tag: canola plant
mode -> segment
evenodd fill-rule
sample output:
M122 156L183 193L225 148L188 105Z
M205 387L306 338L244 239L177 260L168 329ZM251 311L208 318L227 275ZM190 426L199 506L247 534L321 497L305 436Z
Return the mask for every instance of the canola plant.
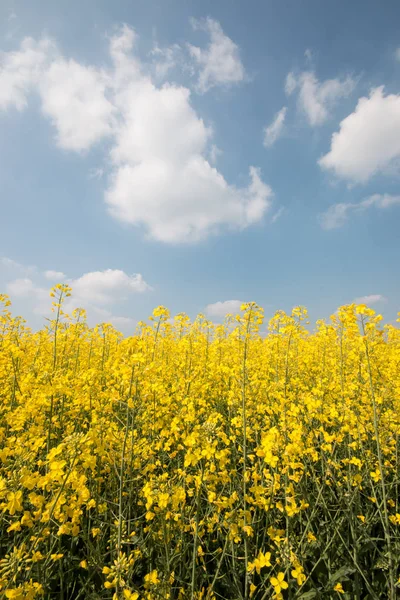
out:
M125 338L108 323L89 328L82 308L68 315L62 310L72 290L61 284L52 289L53 318L42 330L33 332L21 318L12 316L8 296L0 296L3 307L0 319L0 597L16 599L205 600L330 599L396 598L399 591L400 536L399 477L400 389L400 330L394 325L381 326L382 317L364 305L341 306L329 322L317 321L314 331L309 331L306 309L297 306L290 315L278 310L266 328L262 309L253 303L243 305L239 316L228 315L223 324L214 325L201 314L193 321L182 313L172 319L165 307L157 307L148 324L140 322L133 336Z

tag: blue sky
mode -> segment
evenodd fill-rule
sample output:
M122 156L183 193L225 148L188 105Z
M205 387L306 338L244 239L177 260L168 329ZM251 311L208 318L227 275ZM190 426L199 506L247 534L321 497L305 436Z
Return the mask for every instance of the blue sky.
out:
M0 290L9 293L17 312L23 314L34 327L40 326L49 309L48 288L58 280L68 281L74 289L74 303L87 307L91 322L110 320L127 333L158 304L193 316L202 311L216 320L243 301L254 300L265 308L266 316L299 304L307 306L312 320L328 317L339 305L363 298L391 323L400 309L400 284L397 274L400 255L399 217L400 113L400 5L394 1L380 2L260 1L137 1L33 2L4 0L0 7L0 177L1 195L0 250Z

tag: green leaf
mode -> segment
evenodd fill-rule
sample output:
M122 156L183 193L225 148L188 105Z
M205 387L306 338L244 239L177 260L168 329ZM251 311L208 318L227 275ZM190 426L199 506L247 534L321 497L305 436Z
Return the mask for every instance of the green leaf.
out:
M348 575L352 574L357 570L353 567L348 566L344 566L340 568L329 578L329 584L334 584L340 580L346 579Z

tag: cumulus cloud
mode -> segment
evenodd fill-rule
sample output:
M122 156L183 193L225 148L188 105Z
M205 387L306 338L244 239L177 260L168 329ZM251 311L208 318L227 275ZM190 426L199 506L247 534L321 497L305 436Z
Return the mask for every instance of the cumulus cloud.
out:
M312 71L305 71L296 76L292 72L287 75L285 88L286 92L289 96L298 88L298 95L297 102L299 110L303 113L311 126L318 126L327 121L333 108L339 99L349 96L355 88L356 82L352 77L348 76L343 79L336 78L327 80L320 82Z
M195 29L201 29L210 35L210 42L207 48L203 49L197 46L189 45L189 50L191 55L198 65L200 70L197 84L198 90L202 93L206 92L214 86L222 85L226 86L241 82L245 79L245 70L241 60L238 46L224 33L219 22L209 18L202 20L193 19L192 24Z
M229 300L225 301L219 301L215 303L207 305L206 309L206 313L209 317L220 318L224 318L228 314L239 314L241 305L245 302L238 300Z
M94 68L63 57L54 44L43 42L35 45L32 39L21 46L19 62L31 65L9 89L8 97L14 97L14 104L22 107L27 96L19 97L15 90L26 90L35 79L44 115L50 119L56 131L57 144L64 149L79 152L86 151L101 140L110 138L110 173L105 194L105 201L111 215L122 222L142 226L150 238L169 243L183 243L196 242L224 229L240 230L262 220L271 205L272 189L262 181L260 170L250 166L248 186L240 187L228 182L213 164L218 153L212 143L213 133L193 107L189 88L167 82L159 84L145 64L136 55L137 36L131 28L124 26L110 41L109 49L113 67L105 69ZM236 45L225 35L217 22L209 19L195 24L209 32L212 40L206 50L193 50L201 67L199 83L203 90L219 83L232 83L245 77ZM49 49L35 58L25 58L26 52L30 56L32 46ZM12 57L6 55L5 63L13 63ZM3 82L0 74L0 90Z
M222 154L222 151L214 144L212 144L209 154L211 164L216 164L220 155Z
M11 281L7 285L7 291L17 297L25 296L30 294L34 289L34 285L32 280L28 278L22 278Z
M375 194L358 203L341 203L335 204L328 208L328 210L321 214L319 218L322 228L329 230L339 228L345 224L352 213L359 213L373 207L379 210L387 209L400 204L400 196L395 196L387 194Z
M51 270L47 270L43 272L46 279L51 280L57 281L57 283L59 283L66 279L66 275L63 272L59 271Z
M241 229L262 219L269 207L272 194L271 188L262 182L260 173L255 167L250 167L250 184L245 188L239 188L228 183L220 172L207 159L212 133L190 104L190 91L185 87L167 84L159 88L145 75L137 70L132 80L126 81L117 94L117 100L121 113L121 122L116 132L114 145L111 155L115 166L105 198L112 216L124 222L144 225L150 237L168 243L187 243L201 240L225 227ZM130 60L128 49L125 45L125 62Z
M32 89L39 84L44 69L54 48L52 43L49 39L45 38L37 42L33 39L29 37L23 40L19 51L0 53L0 110L5 110L12 107L22 111L27 105L27 98Z
M42 110L45 116L50 118L57 132L57 144L64 149L79 151L86 150L103 138L112 134L112 126L115 109L112 103L106 98L106 89L108 82L106 74L90 66L83 66L73 60L68 61L59 56L45 72L40 81L39 89L42 102Z
M201 240L227 226L233 229L242 229L261 220L269 205L272 194L270 187L262 182L259 171L250 167L250 183L248 187L240 189L228 184L221 174L200 155L193 155L183 164L160 160L148 160L137 166L124 164L115 172L111 186L107 192L106 199L112 214L121 221L133 224L144 224L147 228L150 237L166 243L193 243ZM136 190L137 196L132 194L132 190ZM145 196L146 202L142 201Z
M282 134L285 119L287 111L287 107L283 107L280 111L277 112L271 124L264 129L264 147L270 147L274 145L274 144Z
M67 299L64 306L65 312L70 313L76 308L83 308L87 311L89 321L92 325L99 321L112 323L115 327L120 328L125 332L131 332L136 324L135 320L129 317L115 315L112 309L113 304L122 302L133 295L142 293L153 289L144 279L141 274L128 275L122 270L107 269L107 270L89 272L75 279L67 278L63 272L49 270L39 273L36 269L36 274L47 279L59 280L64 279L72 288L72 296ZM51 307L51 299L49 295L49 290L41 285L36 278L26 277L9 280L6 285L6 290L11 298L26 299L33 313L40 316L49 316ZM7 264L16 262L7 258ZM16 263L21 269L28 269L22 265Z
M72 289L72 295L66 303L66 309L69 313L75 308L82 307L86 310L91 324L99 321L112 323L117 328L128 334L133 331L136 321L130 317L115 315L112 309L113 304L125 301L132 295L144 293L153 289L144 279L141 274L128 275L124 271L116 269L109 269L105 270L89 272L75 279L69 279L68 283Z
M48 290L35 283L29 278L18 278L7 283L6 290L11 298L27 298L32 304L32 310L34 314L43 316L49 313L51 304Z
M355 183L365 183L375 174L384 173L389 169L394 169L399 173L400 145L400 95L393 94L385 95L383 85L371 91L370 96L360 98L355 110L340 123L339 131L333 134L330 151L319 160L319 165L324 169L329 170L339 177Z
M109 304L123 298L125 294L134 293L141 293L153 289L146 282L141 274L127 275L124 271L116 269L109 269L102 271L89 272L76 279L68 280L68 284L72 287L74 297L80 302L85 302L97 305Z
M383 295L377 294L372 294L370 295L362 296L354 299L352 303L359 304L365 304L370 306L374 304L382 302L386 302L388 300Z

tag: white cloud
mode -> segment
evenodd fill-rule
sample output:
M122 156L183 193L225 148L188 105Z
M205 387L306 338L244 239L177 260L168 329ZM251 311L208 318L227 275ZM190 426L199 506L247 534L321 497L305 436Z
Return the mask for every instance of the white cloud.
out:
M211 317L224 318L228 314L236 314L240 313L240 307L245 302L238 300L229 300L225 301L219 301L215 303L207 305L206 309L206 314Z
M390 208L396 205L400 205L400 196L395 196L388 194L374 194L362 201L358 206L361 209L365 209L374 206L379 209L383 209Z
M398 164L400 157L400 95L392 94L385 96L383 86L372 90L369 97L360 98L355 110L341 122L339 132L333 133L330 151L318 161L322 168L333 171L337 176L355 183L365 183L375 174L385 172L392 167L399 173Z
M46 38L38 42L29 37L22 41L20 51L3 53L0 63L0 109L6 109L13 106L19 110L26 108L28 94L35 90L40 94L43 114L51 120L57 131L57 143L62 148L78 151L85 150L105 136L112 133L111 127L114 108L107 98L105 93L108 82L105 73L89 66L84 66L72 60L67 61L60 55L54 42Z
M123 333L132 334L134 329L138 322L129 317L115 315L110 311L106 309L94 306L91 311L96 315L95 320L97 324L98 321L110 323L117 329L120 329ZM90 320L93 321L93 316Z
M8 257L0 257L0 265L1 265L14 273L19 272L22 274L33 276L39 273L37 266L30 266L22 264ZM46 279L51 280L58 280L57 283L63 280L67 277L63 272L51 270L45 270L42 274ZM24 279L18 279L18 281L30 281L30 279L22 278Z
M261 220L271 205L272 191L262 180L258 169L250 167L250 183L245 187L239 187L227 182L223 175L212 165L218 153L212 142L213 132L192 107L189 88L168 83L158 84L152 80L151 70L138 59L134 51L137 37L133 30L125 26L110 41L110 53L114 67L104 70L80 64L62 57L53 43L49 55L40 61L41 75L35 86L41 97L43 114L50 118L56 130L56 139L60 147L79 152L89 149L93 144L107 137L111 139L110 174L104 200L113 217L126 223L143 226L150 237L166 243L189 243L201 240L224 229L240 230ZM235 44L224 35L218 23L209 19L202 23L211 36L211 44L201 57L202 67L201 75L202 87L237 80L234 71L241 65ZM22 53L33 45L31 41L20 49ZM223 64L225 60L230 67L224 71ZM94 177L100 172L91 172Z
M6 290L12 299L13 297L20 298L28 298L33 304L33 313L42 316L47 314L50 312L51 302L49 295L49 291L41 287L35 283L29 278L21 278L10 281L6 285Z
M323 82L319 82L313 72L304 72L299 77L299 92L298 103L301 110L305 113L310 125L315 126L320 125L326 121L330 115L330 111L340 98L347 97L351 94L355 87L356 82L349 75L345 80L335 79L327 80Z
M65 310L70 313L75 308L82 307L87 311L88 319L91 324L97 323L98 321L112 323L117 329L121 329L125 333L132 333L136 321L129 317L115 315L108 307L125 300L132 295L152 290L151 286L147 284L141 274L128 275L122 270L106 269L108 270L89 272L76 279L67 280L72 289L72 295L65 304Z
M66 275L63 272L59 271L50 270L46 270L44 273L45 278L49 280L53 280L58 282L56 283L59 283L66 279Z
M20 263L8 257L0 257L0 265L14 272L18 271L24 274L34 274L38 269L34 266L27 266Z
M127 275L124 271L120 270L107 269L103 271L96 271L87 273L76 279L69 280L68 283L72 288L73 299L74 303L81 302L83 307L88 303L95 305L100 305L109 304L123 298L124 294L141 293L152 289L146 282L141 274Z
M207 92L211 88L218 85L229 85L241 82L245 79L245 70L240 58L239 49L237 45L224 33L219 23L210 18L200 21L193 18L192 22L194 29L201 29L207 32L210 36L210 42L206 50L189 44L189 50L191 55L197 63L200 69L198 81L198 90L203 93Z
M297 86L297 80L293 72L289 72L286 78L285 85L285 91L288 96L289 96L293 93Z
M390 208L396 205L400 205L400 196L394 196L387 194L375 194L358 203L340 203L330 206L327 211L321 214L319 218L322 228L329 230L341 227L346 223L350 214L353 213L362 212L372 207L380 210Z
M209 155L210 155L210 161L214 166L218 160L218 158L222 153L222 151L214 144L212 144Z
M113 216L125 222L145 225L151 238L170 243L189 243L199 241L214 233L218 233L222 227L229 227L233 229L242 229L261 220L269 206L272 193L270 188L261 181L259 170L250 167L250 185L246 188L240 189L228 184L222 175L200 155L191 155L185 163L152 159L135 166L127 164L123 165L116 171L112 184L107 193L106 198Z
M17 110L23 110L27 105L27 97L34 87L38 85L46 62L53 47L51 41L47 39L43 39L38 42L31 38L25 38L21 44L20 50L14 52L0 53L0 109L5 110L14 106Z
M22 111L27 105L27 97L33 87L39 83L42 71L45 63L52 48L52 43L47 39L43 39L38 42L31 38L26 38L22 41L20 50L13 52L4 52L0 54L0 110L5 110L12 107Z
M368 295L360 297L357 298L353 300L353 303L358 304L365 304L370 306L374 304L382 302L386 302L388 300L383 295L377 294L371 294L373 295Z
M28 278L17 279L12 281L7 284L7 292L17 297L22 297L27 295L31 293L34 289L34 285L32 280Z
M395 56L396 60L400 61L400 47L398 48L397 48L395 52Z
M288 108L284 107L279 111L277 112L271 124L264 129L264 147L271 147L277 140L281 135L283 130L287 109Z
M346 223L348 218L348 214L352 209L353 205L349 203L338 203L331 206L323 213L319 217L320 224L323 229L329 230L342 227Z
M137 321L129 317L119 316L111 314L108 318L108 322L112 323L116 329L120 329L123 331L129 331L133 335L133 328L137 325Z
M62 58L59 58L53 62L40 80L40 90L43 112L53 123L57 132L57 143L61 148L78 151L86 150L104 137L112 134L112 122L115 109L106 96L107 78L105 74L91 66L83 66L72 60L67 61Z
M178 43L167 47L160 47L156 44L150 53L152 60L152 65L156 79L161 80L165 79L170 72L180 64L184 69L185 67L182 63L182 48Z
M125 81L122 89L118 92L117 100L121 113L121 122L116 132L115 145L111 154L115 168L105 197L112 216L127 223L144 225L150 237L167 243L187 243L201 240L225 227L241 229L260 220L269 208L272 191L261 179L259 171L250 167L250 184L244 189L229 184L207 159L212 133L190 104L190 91L184 87L166 84L157 88L150 78L136 71L131 81ZM130 60L127 53L125 60Z
M16 261L7 257L1 257L0 260L1 265L6 267L9 268L20 268L22 265Z
M89 272L75 279L65 279L65 275L61 272L53 271L46 271L40 274L48 279L65 280L72 288L72 296L67 299L64 305L64 310L69 314L77 307L83 308L87 311L89 324L95 325L99 320L112 323L115 327L119 328L125 333L131 333L136 324L135 320L129 317L115 315L111 309L113 304L126 300L130 296L152 290L141 274L127 275L123 270L109 270ZM51 312L51 305L50 290L42 287L32 278L24 277L11 280L6 285L6 290L11 299L15 298L24 299L28 302L29 308L34 314L41 316L48 316ZM28 268L10 259L6 259L6 264L15 263L22 271Z
M292 94L295 89L298 88L298 98L297 102L299 110L304 113L308 121L311 126L317 126L323 124L330 116L330 112L340 98L348 97L354 89L356 84L355 80L349 76L342 80L338 78L323 81L319 82L314 73L310 71L306 71L295 77L293 73L289 73L286 79L285 91L288 95Z

